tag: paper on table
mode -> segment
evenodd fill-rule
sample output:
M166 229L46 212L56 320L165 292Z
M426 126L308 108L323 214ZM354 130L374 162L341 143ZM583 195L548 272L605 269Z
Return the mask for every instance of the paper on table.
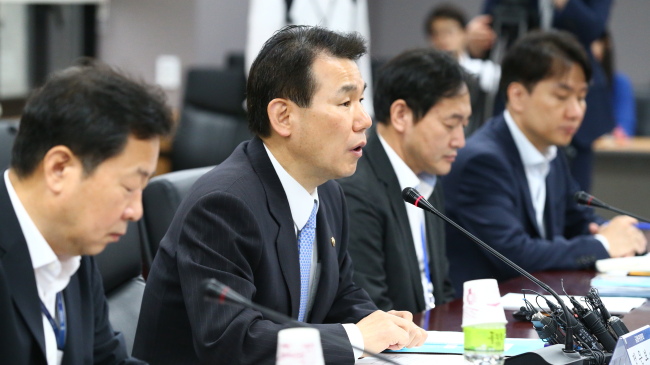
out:
M624 272L626 273L630 271L648 271L650 268L650 254L645 254L647 255L630 257L616 258L597 260L595 265L597 270L600 272Z
M646 300L645 298L627 297L601 297L603 303L610 313L615 314L623 314L628 313L633 309L643 305ZM508 293L502 297L502 303L505 310L518 310L524 305L523 298L523 294L517 293ZM527 294L526 297L529 301L535 305L539 305L546 310L548 309L544 300L536 300L536 295ZM566 304L570 303L566 296L559 296ZM550 295L544 296L556 304L556 300ZM581 296L574 296L579 302L584 303Z
M446 354L419 354L407 353L409 354L401 353L385 353L383 355L402 365L429 365L435 363L450 365L466 365L467 363L462 356L454 354L450 355ZM368 357L357 361L354 364L375 365L384 365L387 363L382 360L372 357Z
M396 352L403 353L452 354L462 354L464 350L464 336L463 332L444 331L428 331L428 337L423 346L409 349L407 347ZM535 350L543 347L544 343L539 339L529 339L505 338L504 353L507 356L514 356L526 352ZM395 353L391 351L390 353Z

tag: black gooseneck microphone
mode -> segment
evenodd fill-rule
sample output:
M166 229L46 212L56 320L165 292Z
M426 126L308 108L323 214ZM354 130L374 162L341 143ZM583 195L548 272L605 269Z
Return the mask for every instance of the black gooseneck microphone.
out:
M607 210L624 215L626 215L634 218L641 222L646 222L650 223L648 219L617 208L611 206L594 197L594 196L584 191L579 191L574 194L574 198L577 203L583 205L600 208Z
M309 324L295 320L281 313L255 303L233 290L228 286L213 278L211 279L205 279L202 284L203 295L205 300L222 304L240 305L260 312L266 317L279 324L287 323L294 327L301 327L314 328ZM343 347L351 345L350 343L323 331L320 335L329 341ZM383 355L371 352L352 345L353 348L377 358L387 363L398 365L398 363Z
M408 187L402 191L402 196L405 202L412 204L419 208L434 214L448 223L468 237L474 242L489 252L552 295L561 307L564 315L565 323L569 324L574 322L575 318L571 317L568 309L557 293L547 285L507 258L490 246L466 230L436 209L414 188ZM530 359L519 362L515 360L516 356L509 359L508 363L513 364L518 363L532 365L536 364L535 360L542 360L541 364L583 364L581 355L573 349L573 328L567 324L565 331L565 343L561 353L550 349L560 345L546 347L539 352L540 358ZM548 360L543 357L548 357Z

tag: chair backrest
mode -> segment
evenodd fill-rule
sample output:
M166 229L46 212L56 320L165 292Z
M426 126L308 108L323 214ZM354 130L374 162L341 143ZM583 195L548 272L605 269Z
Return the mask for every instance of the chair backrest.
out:
M172 144L171 163L174 171L219 164L229 155L240 142L251 138L243 105L245 97L245 77L242 70L236 69L197 68L188 71L185 88L184 103L181 113L179 125Z
M212 166L177 171L154 177L145 189L143 193L143 226L146 233L146 242L148 242L148 249L145 249L145 260L146 264L150 265L158 249L158 247L169 226L180 203L187 194L191 187L198 178L214 167Z
M16 135L19 123L18 120L0 120L0 172L1 172L8 168L11 160L11 153L14 139Z
M141 231L138 222L131 222L128 227L127 232L119 241L108 245L104 251L95 257L96 262L102 275L104 288L109 308L109 319L114 329L123 333L129 355L132 349L145 285L142 275Z
M635 96L636 112L637 122L635 134L638 136L650 136L650 88L645 88L640 90L636 91Z

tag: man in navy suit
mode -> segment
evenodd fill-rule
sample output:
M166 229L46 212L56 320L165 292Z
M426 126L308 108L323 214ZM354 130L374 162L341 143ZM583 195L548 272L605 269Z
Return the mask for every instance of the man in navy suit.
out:
M577 205L572 197L579 189L570 174L565 156L559 146L566 146L580 126L587 106L585 100L591 73L590 63L582 47L568 32L532 33L519 40L504 57L501 88L506 96L506 109L503 114L490 120L469 139L465 148L460 150L453 170L444 180L446 206L449 217L528 271L589 268L600 258L631 256L646 251L646 241L642 233L634 227L635 219L625 216L616 217L607 224L593 214L592 209ZM447 250L450 261L450 274L456 288L462 288L463 281L491 277L501 280L516 276L516 272L476 245L456 230L447 230Z
M324 356L327 363L352 364L363 352L354 350L350 344L372 352L423 344L427 332L413 324L410 312L379 312L364 290L353 284L351 260L348 254L348 225L345 199L339 184L330 180L353 174L366 142L365 131L372 124L361 104L365 86L355 62L365 51L363 40L356 34L341 35L318 27L293 26L282 29L266 42L252 66L247 84L247 102L250 128L257 136L239 146L228 159L198 180L179 207L157 253L147 282L133 353L155 364L205 363L274 364L277 345L277 332L289 325L275 322L253 309L205 302L202 286L204 279L215 278L252 301L313 325L320 330ZM304 240L303 232L310 232L311 240ZM343 340L343 344L331 341L332 336Z
M141 193L156 167L159 150L160 136L169 134L173 126L171 115L160 92L132 81L105 66L86 63L57 73L41 88L35 91L26 104L15 141L10 168L0 179L0 361L9 364L106 364L143 363L128 356L122 335L114 332L108 319L108 311L100 274L92 257L125 233L128 222L137 220L142 216Z

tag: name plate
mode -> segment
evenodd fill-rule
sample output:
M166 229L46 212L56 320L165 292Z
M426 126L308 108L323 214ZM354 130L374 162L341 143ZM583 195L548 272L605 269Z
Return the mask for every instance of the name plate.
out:
M636 330L619 337L617 344L613 353L610 365L646 365L650 364L650 326L647 325Z

